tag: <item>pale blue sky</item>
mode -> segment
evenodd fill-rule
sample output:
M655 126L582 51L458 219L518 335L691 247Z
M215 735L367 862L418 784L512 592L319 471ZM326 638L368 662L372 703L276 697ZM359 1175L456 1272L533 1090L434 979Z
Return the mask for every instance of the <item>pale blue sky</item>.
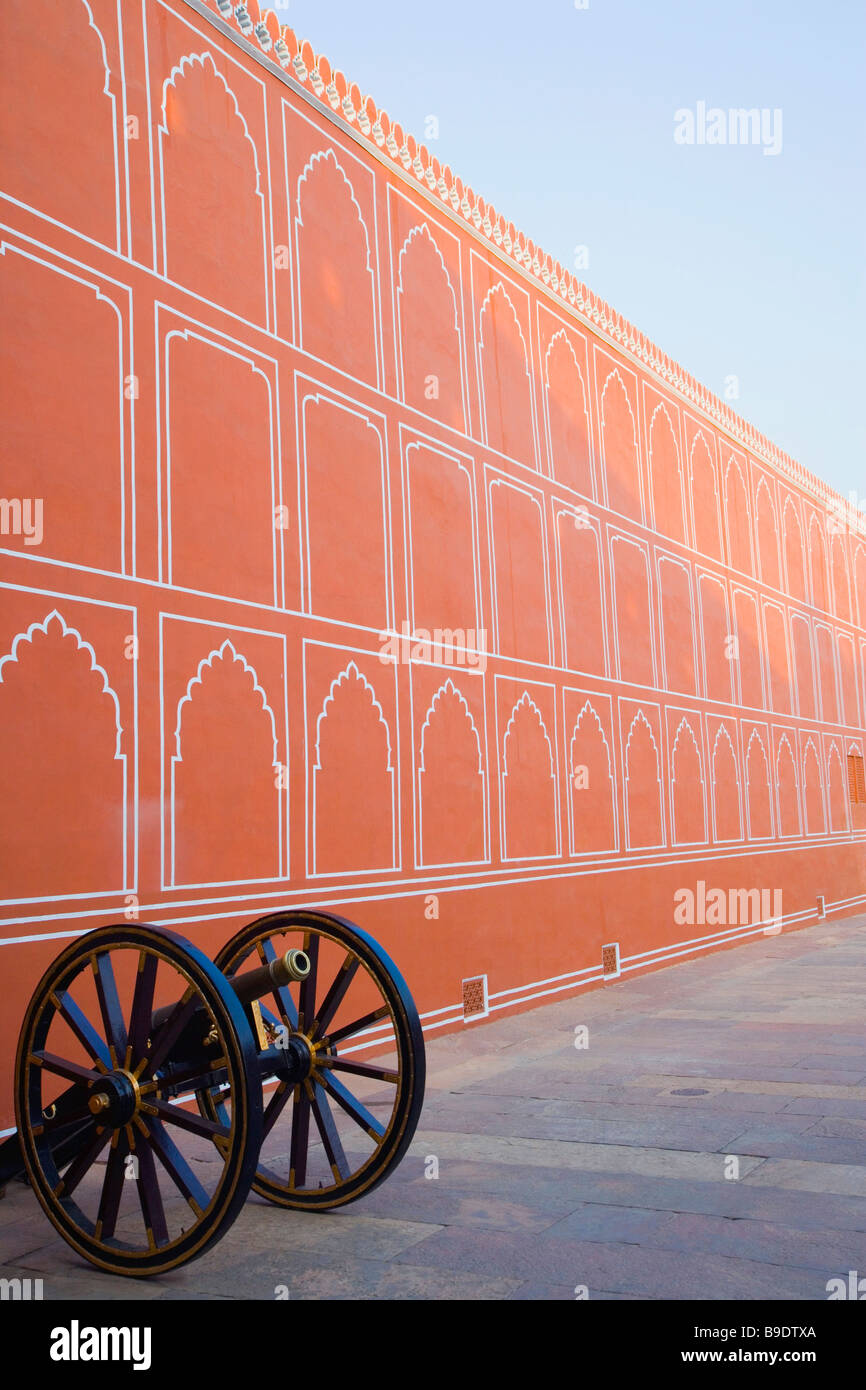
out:
M844 492L866 496L866 432L863 422L866 186L866 9L860 0L724 0L589 0L589 9L577 10L573 0L461 0L366 0L290 0L277 14L419 139L430 114L439 120L439 139L425 142L459 176L544 249L572 269L575 245L588 246L588 267L575 273L720 396L731 373L739 379L738 411L794 457ZM704 102L708 108L781 108L782 149L765 156L760 145L676 144L674 112Z

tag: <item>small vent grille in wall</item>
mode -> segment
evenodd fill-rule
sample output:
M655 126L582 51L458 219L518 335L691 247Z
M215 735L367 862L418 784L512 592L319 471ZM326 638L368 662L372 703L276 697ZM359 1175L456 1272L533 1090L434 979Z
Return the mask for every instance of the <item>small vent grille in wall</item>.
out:
M487 975L476 977L462 981L463 1009L464 1019L484 1017L489 1013L488 1004Z
M620 974L620 968L619 943L612 943L602 946L602 956L603 974L604 978L617 978Z

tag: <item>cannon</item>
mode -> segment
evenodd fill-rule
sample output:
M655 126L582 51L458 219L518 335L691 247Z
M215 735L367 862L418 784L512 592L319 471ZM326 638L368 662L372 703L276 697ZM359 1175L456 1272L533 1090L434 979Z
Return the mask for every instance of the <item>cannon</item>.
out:
M281 1207L323 1211L357 1199L377 1186L404 1155L418 1123L424 1092L426 1054L417 1009L397 967L371 936L339 915L304 909L271 913L242 928L212 961L191 942L160 926L128 922L83 933L52 962L30 1000L20 1032L15 1065L16 1132L0 1146L0 1188L16 1177L29 1182L50 1221L74 1249L104 1271L146 1277L176 1268L208 1251L233 1223L251 1189Z

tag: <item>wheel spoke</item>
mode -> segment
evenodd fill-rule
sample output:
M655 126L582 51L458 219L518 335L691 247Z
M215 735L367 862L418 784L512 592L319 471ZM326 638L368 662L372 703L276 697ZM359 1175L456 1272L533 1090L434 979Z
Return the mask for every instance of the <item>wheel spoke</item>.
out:
M126 1028L118 994L114 972L109 953L104 950L93 959L93 970L97 994L106 1037L114 1053L114 1065L119 1066L124 1060L128 1041Z
M315 1016L315 1009L320 937L307 931L304 938L304 950L310 961L310 972L301 983L299 992L298 1027L300 1031L305 1031L311 1024Z
M368 1077L385 1082L396 1084L400 1079L399 1073L376 1065L372 1063L359 1062L352 1059L339 1057L331 1057L318 1053L317 1058L317 1065L331 1069L342 1070L358 1075Z
M132 1004L127 1049L127 1066L141 1058L146 1051L150 1033L154 994L158 961L157 957L142 951L139 956L139 964Z
M97 1031L73 999L66 991L58 990L52 997L58 1012L74 1033L90 1056L102 1070L110 1070L113 1065L108 1047Z
M153 1152L148 1142L142 1138L139 1143L134 1145L134 1155L138 1161L137 1187L142 1213L150 1245L158 1247L169 1243L169 1237Z
M312 1030L312 1036L317 1037L325 1032L343 1000L360 966L360 959L348 952L316 1015Z
M111 1130L105 1128L89 1135L86 1142L67 1169L55 1191L56 1196L69 1196L92 1166L99 1154L111 1138Z
M193 1171L190 1165L162 1124L158 1119L151 1119L147 1125L142 1125L157 1156L170 1177L198 1216L209 1206L210 1199L208 1193Z
M303 1187L305 1183L309 1140L310 1102L305 1088L298 1084L294 1089L294 1099L292 1119L292 1131L290 1149L290 1172L289 1183L290 1187Z
M280 1012L282 1022L288 1025L290 1029L296 1031L298 1024L297 1012L288 986L275 986L271 991ZM270 938L264 938L256 944L263 963L272 964L277 958L277 953ZM269 1015L269 1020L279 1024L280 1020ZM262 1005L263 1015L267 1012Z
M141 1110L148 1115L154 1112L167 1123L174 1124L195 1134L213 1140L230 1138L230 1126L211 1121L196 1113L162 1100L152 1099L142 1104Z
M384 1137L385 1128L381 1123L342 1083L336 1076L326 1074L320 1078L321 1084L350 1117L373 1138L378 1141Z
M115 1131L116 1141L113 1143L109 1154L96 1223L96 1239L106 1240L113 1237L125 1179L125 1160L130 1148L124 1131Z
M351 1175L351 1169L341 1143L325 1092L319 1084L308 1082L316 1124L334 1176L337 1181L344 1181Z
M280 1082L269 1100L264 1112L263 1131L263 1139L269 1135L292 1093L292 1088L287 1082L281 1081Z
M89 1084L101 1079L104 1073L100 1071L88 1068L47 1051L36 1051L31 1054L30 1060L37 1065L41 1065L44 1070L63 1077L74 1082L82 1081Z
M383 1004L378 1008L333 1032L327 1035L322 1041L330 1045L334 1044L361 1031L381 1019L391 1014L388 1004Z

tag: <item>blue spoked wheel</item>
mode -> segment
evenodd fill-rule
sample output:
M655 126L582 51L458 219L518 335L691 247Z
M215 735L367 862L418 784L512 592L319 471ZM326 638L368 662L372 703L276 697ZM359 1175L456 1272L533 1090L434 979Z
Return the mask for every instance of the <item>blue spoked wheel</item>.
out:
M16 1062L15 1094L18 1136L27 1177L51 1222L73 1248L103 1270L141 1277L171 1270L203 1254L225 1233L242 1207L255 1174L262 1136L262 1101L256 1041L245 1012L224 976L201 951L183 938L160 927L125 923L97 929L78 938L49 967L32 997L21 1029ZM203 1084L220 1086L232 1096L215 1121L204 1118L192 1098Z
M350 1202L372 1190L402 1158L415 1132L423 1102L425 1074L424 1042L418 1014L408 988L393 961L371 936L350 922L332 913L304 909L273 913L246 926L220 951L215 962L230 978L241 979L245 971L272 962L291 948L301 949L310 960L310 974L302 981L279 987L247 1009L262 1049L291 1048L294 1059L303 1058L303 1067L287 1081L260 1056L264 1094L264 1140L252 1188L281 1206L303 1209L330 1208ZM198 1095L202 1114L216 1123L223 1120L223 1108L231 1098L225 1089L210 1088Z

